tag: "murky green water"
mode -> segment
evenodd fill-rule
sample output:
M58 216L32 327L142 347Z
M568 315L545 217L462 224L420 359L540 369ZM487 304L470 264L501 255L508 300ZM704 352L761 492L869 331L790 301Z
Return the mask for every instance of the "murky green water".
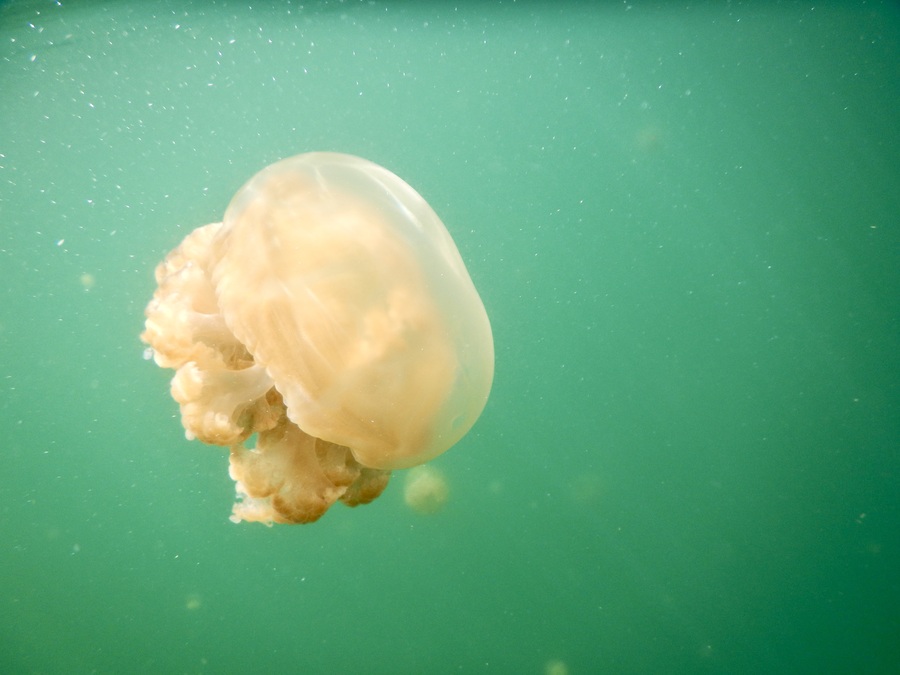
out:
M0 9L0 426L0 671L34 673L458 673L543 673L557 660L570 673L893 673L900 662L898 463L900 347L900 122L900 15L891 2L808 4L482 3L7 2ZM498 361L492 398L472 433L435 463L450 480L452 498L443 512L424 518L403 506L400 475L378 502L353 510L337 506L314 526L269 528L228 522L233 492L224 451L185 441L164 372L142 359L141 327L156 262L192 228L220 218L231 195L252 174L275 159L315 149L356 153L391 168L426 196L455 238L492 318Z

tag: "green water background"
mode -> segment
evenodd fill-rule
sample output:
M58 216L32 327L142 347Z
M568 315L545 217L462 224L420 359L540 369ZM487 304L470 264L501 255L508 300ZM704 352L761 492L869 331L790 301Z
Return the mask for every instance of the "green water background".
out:
M36 673L467 673L541 673L556 659L572 673L889 673L900 664L898 453L900 149L900 14L892 2L805 3L347 2L340 3L120 2L9 2L0 14L0 671ZM270 528L227 521L233 492L224 451L185 441L165 373L143 358L139 335L155 264L194 227L220 218L232 194L251 175L274 160L316 148L355 153L391 168L429 200L455 238L493 321L497 367L491 399L475 430L436 463L450 481L451 498L443 513L425 518L404 507L400 474L379 501L356 510L337 506L314 526Z

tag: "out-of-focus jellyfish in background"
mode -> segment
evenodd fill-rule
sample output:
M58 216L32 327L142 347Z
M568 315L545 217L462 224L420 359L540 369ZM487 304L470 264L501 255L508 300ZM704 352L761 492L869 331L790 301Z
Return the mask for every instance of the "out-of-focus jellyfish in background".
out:
M185 609L192 611L196 611L202 607L202 597L197 593L191 593L186 597L185 604Z
M440 219L419 194L393 173L365 159L337 153L309 153L281 161L264 169L239 190L226 210L224 221L195 229L156 269L157 290L147 308L143 340L151 346L157 365L175 370L170 393L179 404L187 437L230 448L230 475L236 482L237 499L230 519L274 523L315 522L337 499L351 506L372 501L385 489L391 470L419 465L446 451L469 431L485 406L492 383L494 363L492 333L484 307L454 243ZM255 433L255 448L245 447Z
M544 671L545 675L569 675L569 670L567 665L563 660L553 659L545 663Z
M433 514L442 509L449 496L449 487L442 473L429 465L422 465L411 469L405 476L404 487L404 502L412 509L418 513L425 515Z

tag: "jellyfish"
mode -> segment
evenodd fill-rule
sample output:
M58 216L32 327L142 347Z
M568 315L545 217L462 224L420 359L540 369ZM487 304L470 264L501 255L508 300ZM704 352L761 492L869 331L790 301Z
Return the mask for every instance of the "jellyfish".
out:
M186 437L228 448L236 495L231 517L234 522L307 523L317 520L337 501L352 506L371 502L385 490L391 471L421 465L449 449L470 430L484 409L492 384L494 364L493 339L487 314L452 238L435 212L413 188L388 170L361 157L316 151L280 161L260 171L235 194L221 222L196 228L158 265L155 275L158 286L148 306L142 340L149 345L157 365L175 370L169 391L179 406Z
M430 515L436 513L442 509L449 496L449 487L442 473L427 464L412 468L406 475L404 485L404 501L413 511L425 515Z

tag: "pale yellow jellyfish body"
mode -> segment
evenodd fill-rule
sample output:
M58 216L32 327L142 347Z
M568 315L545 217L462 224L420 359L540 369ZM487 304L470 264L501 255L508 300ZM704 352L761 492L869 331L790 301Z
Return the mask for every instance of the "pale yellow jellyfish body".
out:
M312 522L338 500L351 505L369 502L385 489L391 469L416 466L444 452L469 431L485 406L493 378L493 342L487 314L454 243L442 222L417 192L390 171L363 159L335 153L309 153L278 162L264 169L237 192L222 221L196 229L156 269L158 288L148 308L144 340L152 346L157 364L177 370L171 386L188 437L231 448L231 475L237 482L238 499L231 519L270 522ZM257 434L256 448L243 447L250 435Z
M442 473L430 466L424 465L412 468L407 474L404 483L404 502L412 509L418 513L428 515L436 513L442 509L449 496L449 487Z

